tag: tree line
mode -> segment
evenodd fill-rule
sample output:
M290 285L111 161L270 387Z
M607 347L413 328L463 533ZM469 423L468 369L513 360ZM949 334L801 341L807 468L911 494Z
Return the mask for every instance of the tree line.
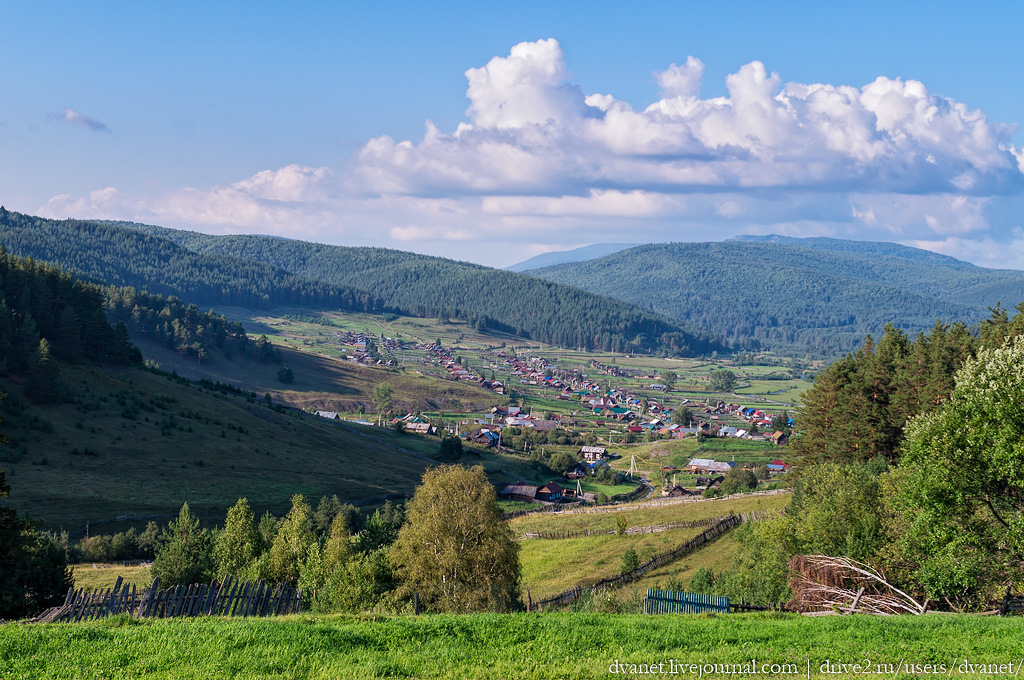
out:
M153 523L141 536L128 531L108 539L83 539L78 545L79 555L118 544L129 554L132 544L153 549L152 575L168 586L205 582L228 575L241 579L289 583L302 589L304 602L317 612L402 611L412 606L413 595L426 608L437 612L504 611L520 608L518 546L498 507L494 490L481 467L442 466L428 470L412 499L403 507L388 503L368 516L334 496L321 498L315 509L301 494L294 495L291 508L282 518L266 513L258 518L244 497L228 510L222 526L204 529L186 504L160 534ZM74 546L67 546L66 535L60 546L74 558Z
M200 363L209 358L214 350L219 350L229 357L237 354L251 357L262 362L280 361L279 353L264 335L253 343L240 322L230 320L211 309L202 313L196 304L187 304L175 296L166 297L127 287L106 287L106 310L109 318L125 325L131 332L152 337L165 346L195 359Z
M815 554L852 558L877 570L893 584L935 609L977 610L1002 597L1005 588L1024 577L1024 419L1020 406L1024 401L1024 303L1013 318L998 304L974 336L961 324L940 324L912 341L891 325L876 344L869 336L860 349L821 372L805 396L790 457L798 475L791 503L783 516L745 525L737 531L743 549L733 568L722 574L701 574L704 588L753 601L776 602L790 596L789 581L799 570L798 556Z

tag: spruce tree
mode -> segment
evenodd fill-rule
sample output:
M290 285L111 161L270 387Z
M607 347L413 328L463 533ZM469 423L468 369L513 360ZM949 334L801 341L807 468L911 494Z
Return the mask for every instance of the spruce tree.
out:
M177 519L169 523L164 543L158 552L151 568L152 575L159 579L162 587L191 584L210 580L213 576L212 543L209 531L200 527L199 520L190 511L188 504L184 503Z

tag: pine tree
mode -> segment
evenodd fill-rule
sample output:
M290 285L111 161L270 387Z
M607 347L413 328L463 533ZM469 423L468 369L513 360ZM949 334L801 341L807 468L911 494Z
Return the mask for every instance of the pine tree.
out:
M190 584L207 581L213 576L212 543L209 531L200 527L199 520L190 511L188 504L184 503L177 519L169 523L164 543L155 558L151 570L153 576L160 579L161 586L165 587Z

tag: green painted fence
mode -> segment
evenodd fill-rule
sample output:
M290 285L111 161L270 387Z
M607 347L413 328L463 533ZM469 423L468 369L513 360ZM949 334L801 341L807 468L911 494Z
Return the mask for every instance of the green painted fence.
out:
M730 598L704 594L650 589L645 599L644 610L646 614L681 613L691 614L708 612L719 613L730 613Z

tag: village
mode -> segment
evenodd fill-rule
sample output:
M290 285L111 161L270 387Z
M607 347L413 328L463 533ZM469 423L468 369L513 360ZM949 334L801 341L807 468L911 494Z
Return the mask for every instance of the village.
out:
M746 470L759 475L759 487L770 484L788 469L779 447L786 447L793 422L784 409L768 409L744 400L728 400L726 394L694 394L674 372L624 367L593 359L567 361L543 356L539 350L498 346L477 348L465 344L415 343L379 334L336 332L334 341L350 345L349 360L374 365L402 365L452 381L477 386L493 393L499 403L485 412L410 412L371 421L360 415L355 421L365 425L376 424L431 438L457 437L477 456L492 454L515 457L533 465L521 475L511 471L507 461L490 474L499 497L513 509L525 504L556 507L642 498L706 496L718 492L730 470ZM672 462L658 460L657 445L665 446L674 441L695 455L671 455ZM351 419L350 414L318 409L316 415L331 419ZM701 452L721 440L729 456Z

